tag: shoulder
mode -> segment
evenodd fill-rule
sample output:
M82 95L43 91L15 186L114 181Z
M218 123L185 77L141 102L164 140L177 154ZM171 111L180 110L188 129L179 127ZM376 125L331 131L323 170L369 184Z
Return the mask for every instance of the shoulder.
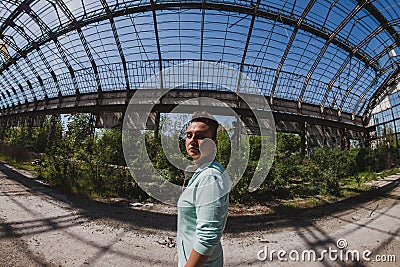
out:
M221 187L226 188L231 186L231 181L229 176L225 170L219 163L215 162L213 162L199 171L198 178L198 185L205 185L214 184L219 186L217 187Z
M204 166L197 171L199 177L210 177L208 176L214 177L218 177L223 175L225 171L225 169L217 162L212 162L205 166Z
M224 173L225 170L223 166L219 163L214 161L214 162L209 163L201 168L202 171L212 171L219 172L220 174Z

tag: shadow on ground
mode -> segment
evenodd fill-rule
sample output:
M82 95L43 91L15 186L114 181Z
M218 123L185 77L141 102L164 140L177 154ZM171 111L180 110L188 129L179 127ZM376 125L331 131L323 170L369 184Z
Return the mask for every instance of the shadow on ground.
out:
M39 182L37 179L28 177L14 170L3 164L0 164L0 171L7 175L8 179L12 179L25 187L34 194L41 194L50 200L55 200L63 202L72 207L81 210L80 214L90 219L107 219L116 220L134 228L143 228L151 230L159 230L176 231L176 215L157 212L149 210L132 209L127 202L111 203L113 204L103 203L77 196L67 195L61 194L55 190ZM379 197L391 197L387 194L399 185L400 179L399 179L383 187L376 189L333 203L329 203L316 207L310 208L294 209L283 214L247 215L237 215L229 217L225 231L229 233L238 233L276 229L287 227L305 227L312 226L314 220L326 216L334 216L334 214L353 209L361 206L365 203ZM2 194L7 194L11 192L2 192Z

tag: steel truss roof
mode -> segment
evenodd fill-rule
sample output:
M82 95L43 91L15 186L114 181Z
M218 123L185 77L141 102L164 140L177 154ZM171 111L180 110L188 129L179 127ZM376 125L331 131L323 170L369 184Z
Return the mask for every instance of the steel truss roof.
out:
M139 88L141 83L160 70L190 60L199 60L221 62L242 71L254 81L268 98L273 108L277 100L296 101L300 115L304 104L317 106L322 114L329 110L351 114L355 117L368 116L380 96L399 73L400 55L400 3L393 0L369 1L365 0L297 1L247 0L203 1L146 0L142 1L124 0L29 0L21 1L1 0L0 5L0 107L4 111L19 105L43 100L96 92L130 90Z

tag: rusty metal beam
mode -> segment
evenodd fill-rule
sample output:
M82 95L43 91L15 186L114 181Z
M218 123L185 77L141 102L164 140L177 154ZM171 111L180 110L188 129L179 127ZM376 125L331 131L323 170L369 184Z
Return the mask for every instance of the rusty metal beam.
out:
M74 70L69 62L69 61L62 46L58 40L58 37L48 26L29 6L24 6L23 8L24 12L34 20L42 31L46 33L55 44L60 55L70 74L75 89L78 93L78 86L75 78L75 74Z
M58 84L56 75L46 58L43 53L40 49L38 44L27 34L26 33L23 28L19 26L14 23L10 23L9 26L10 26L18 33L29 43L30 43L32 47L38 54L46 68L52 77L54 81L58 91L60 91L59 84ZM0 69L0 73L3 70L5 69ZM45 96L47 96L47 92L45 92Z
M113 34L117 47L119 53L123 68L125 78L125 82L126 90L128 93L130 90L130 85L129 78L125 56L119 38L118 32L115 25L114 16L109 7L106 0L101 0L101 2L104 8L106 13L106 17L109 21L112 29ZM80 21L80 25L86 25L81 22Z
M382 56L387 55L390 51L399 46L396 41L393 43L388 45L383 48L381 52L380 52L370 60L368 65L374 64L378 64L380 58L382 58Z
M0 39L1 39L6 42L9 46L19 53L25 61L32 72L36 77L44 94L46 95L46 92L43 86L43 82L40 76L34 68L32 63L25 53L17 46L12 38L7 36L1 36L1 32L0 35ZM15 61L15 65L17 69L20 74L25 80L26 82L30 82L23 71L19 68L18 64ZM37 94L31 93L35 95Z
M160 87L162 90L163 86L163 76L162 69L163 71L162 62L162 55L160 45L159 35L158 30L158 26L156 12L156 6L154 2L154 0L150 0L151 5L152 17L153 15L153 20L155 35L156 42L158 55L159 65L159 69L160 73L159 78L160 76Z
M389 32L394 39L398 47L399 45L400 47L400 35L398 31L390 25L390 23L382 14L373 4L372 1L366 1L365 6L364 4L365 9L375 17L383 28L388 32ZM358 3L364 3L364 0L357 0Z
M281 70L285 61L294 41L300 26L303 22L306 16L309 12L314 4L315 4L316 0L311 0L313 1L309 1L309 2L295 25L284 52L276 71L270 95L270 102L271 106L273 104L273 100L274 94L277 84Z
M203 3L198 3L182 2L180 3L156 3L153 8L151 5L135 7L130 7L118 10L118 9L111 11L110 8L105 8L105 12L91 16L89 14L78 23L83 27L87 25L105 20L110 16L115 17L131 14L156 10L164 10L180 8L197 9L202 9ZM266 19L275 20L279 19L284 24L295 27L297 25L298 19L294 17L278 13L268 10L258 9L257 16ZM221 3L212 3L206 2L204 5L204 9L215 10L222 10L241 13L251 15L254 13L254 9L243 7L236 5L232 5ZM320 29L314 24L310 24L305 21L299 25L299 29L300 29L315 35L324 39L329 39L330 35L322 25ZM340 37L336 36L330 42L351 54L356 46L344 41ZM369 65L370 59L366 53L358 49L354 54L354 56L363 62ZM74 26L71 23L61 28L58 32L54 33L56 36L60 36L69 32L72 31ZM37 41L37 45L40 46L52 39L43 37ZM24 50L28 53L34 49L32 46ZM6 22L1 26L5 29L11 21ZM379 67L374 63L371 67L378 71ZM106 0L100 0L103 2Z
M385 31L386 30L393 37L394 43L386 47L375 57L370 61L370 64L376 64L380 57L387 53L389 50L400 46L400 33L396 29L391 26L391 24L375 6L368 0L365 7L378 21ZM379 87L368 102L367 107L363 115L365 117L369 115L372 109L376 104L377 99L387 87L397 76L400 72L400 67L397 65L397 69L388 76L385 80ZM363 0L357 0L359 2Z
M248 32L245 46L244 48L240 66L239 71L240 71L240 75L238 80L237 89L236 91L238 92L240 91L240 87L242 75L246 57L247 52L251 37L252 33L259 6L260 2L260 0L257 0L257 1L254 7L254 12L250 23Z
M334 84L349 63L356 52L360 50L363 46L369 42L381 32L382 32L383 28L382 26L379 26L361 41L347 57L345 61L344 60L342 64L329 83L325 93L322 101L321 102L321 110L322 114L323 112L327 98Z
M358 74L356 78L355 78L347 89L345 93L342 97L341 102L339 105L339 110L341 110L343 108L344 104L346 101L348 96L357 83L359 82L366 72L367 72L368 68L367 66L364 66L360 72ZM365 91L368 91L370 87L366 87L368 88L365 88Z
M297 20L295 20L291 17L286 17L281 14L277 14L272 12L266 12L261 9L258 13L258 16L273 19L279 17L282 22L291 25L296 25ZM322 37L323 38L330 38L323 29L319 30L313 26L311 26L306 23L302 23L298 28L305 30ZM223 5L221 6L229 10L250 14L251 9L242 8L235 6ZM150 9L151 11L167 8L174 8L174 4L159 4L153 5ZM340 39L334 38L331 42L341 47L347 51L351 50L352 48L346 44L341 43ZM202 4L203 8L216 9L220 8L215 4L211 4L203 2ZM356 50L355 55L356 57L361 58L365 60L370 60L363 53ZM56 35L70 31L74 26L72 24L62 30ZM131 9L132 13L136 9L137 12L141 10L149 10L149 6ZM125 14L129 13L129 8L128 10L124 10L124 12L120 14L120 11L111 12L116 16ZM188 5L188 8L195 8L197 3L189 4L184 4L184 6ZM92 17L92 20L88 20L80 23L80 24L85 25L91 21L93 21ZM45 43L44 39L39 43ZM99 20L100 16L94 19ZM160 64L160 70L162 67ZM157 24L154 25L157 27ZM52 75L53 77L56 75Z
M100 81L97 65L90 50L89 45L87 41L79 23L76 19L72 12L69 9L64 2L65 1L58 0L54 0L56 3L61 9L66 16L70 19L76 30L77 31L86 54L92 67L93 71L95 75L95 79L97 84L98 89L98 93L102 91L102 87Z
M243 69L245 62L247 52L251 37L255 21L257 15L260 2L260 0L257 0L256 4L254 5L254 9L248 32L245 45L243 52L243 53L240 66L240 72L243 72Z
M125 101L125 91L119 91L109 92L105 91L102 105L97 105L97 93L82 94L80 101L82 105L76 105L76 100L75 96L61 96L61 99L57 98L50 99L47 103L41 100L35 106L33 102L26 105L20 105L0 110L0 120L8 119L27 116L33 116L49 114L88 113L115 112L125 112L128 104ZM319 106L306 104L304 106L304 116L293 113L287 107L292 107L296 110L296 102L282 99L276 99L277 102L276 109L272 111L275 121L306 122L316 125L329 126L337 128L346 129L364 132L366 129L362 123L361 117L357 116L353 121L350 114L344 113L339 121L336 116L321 116L319 112ZM236 94L232 92L208 91L201 91L195 90L184 89L169 91L163 98L164 101L154 106L153 111L162 112L170 112L178 105L183 108L182 103L188 99L196 96L209 97L215 97L217 94L217 99L224 102L238 114L242 116L250 117L254 115L254 111L248 109L244 103L238 107L235 98ZM187 111L193 111L193 106L187 106ZM220 107L222 113L228 107ZM137 91L131 90L131 96ZM218 107L213 108L218 111ZM155 91L159 90L158 87Z
M204 39L204 34L205 16L205 9L204 7L206 3L206 0L203 0L202 11L201 31L201 35L200 40L201 44L200 45L200 61L204 60L203 59L203 55ZM202 69L200 69L200 74L202 71Z
M15 88L12 85L8 79L2 71L0 74L1 77L2 75L2 80L6 82L5 83L9 86L7 87L10 88L13 92L16 97L16 101L17 99L18 103L22 103L21 104L23 103L19 101L22 101L19 96L23 97L24 96L23 94L19 94L17 93ZM11 95L9 95L9 91L7 91L9 98L11 98ZM23 99L26 100L26 99L27 98Z
M388 86L395 83L399 83L400 81L399 77L400 73L400 66L398 66L396 70L390 75L389 75L385 80L379 87L372 96L368 102L366 110L365 109L363 116L367 118L370 114L372 110L378 103L377 104L379 97L383 94L384 94L387 89Z
M11 106L12 102L11 99L11 95L9 91L4 88L8 88L3 84L3 79L0 79L0 85L2 90L0 90L1 92L2 98L4 102L2 102L8 106L10 104ZM18 96L15 96L17 99L18 101ZM1 77L3 75L1 74L0 74ZM8 87L8 84L7 85ZM5 103L6 102L8 103Z
M309 81L314 72L332 41L347 24L363 7L367 1L368 0L363 0L362 3L358 3L348 14L343 20L330 35L321 49L317 57L312 66L307 74L301 90L301 92L298 99L299 107L300 109L302 104L302 99L306 90Z
M237 5L232 5L221 3L206 3L203 0L203 3L170 3L160 4L158 3L153 6L128 7L120 10L116 9L111 12L114 17L131 13L149 11L167 9L176 9L177 7L188 8L198 8L202 6L206 9L219 10L225 10L247 14L253 14L253 9ZM269 19L275 19L279 17L282 22L286 24L295 27L297 20L295 17L287 16L272 11L264 10L258 10L257 16ZM330 35L324 27L318 28L318 26L308 24L306 21L300 25L299 28L326 39L329 39ZM357 47L342 40L339 36L335 36L330 42L349 52L354 51ZM80 22L81 27L96 21L100 21L107 18L107 14L99 14L93 17L89 15ZM354 56L364 62L374 63L371 67L378 71L379 67L376 63L372 62L370 58L361 50L356 49ZM58 32L53 34L57 36L61 35L74 29L73 23L65 26ZM1 28L5 29L11 23L13 23L14 18L17 18L19 14L13 15L8 18ZM35 45L37 47L52 39L45 36L42 36ZM33 45L24 51L28 53L34 49ZM21 9L17 9L16 13L21 12ZM34 1L24 1L24 3L29 3ZM368 3L366 7L370 5L374 8L372 4ZM384 29L390 31L390 28ZM52 74L53 78L56 76ZM363 3L363 1L358 1Z
M13 24L14 19L16 19L23 11L23 9L25 5L29 6L31 3L35 1L36 0L25 0L12 12L8 18L6 18L4 24L0 25L0 31L1 33L5 32L5 30L11 21Z

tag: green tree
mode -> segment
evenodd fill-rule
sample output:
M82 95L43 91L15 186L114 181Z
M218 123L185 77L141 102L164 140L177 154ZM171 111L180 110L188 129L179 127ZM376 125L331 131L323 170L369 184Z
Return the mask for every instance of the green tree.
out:
M126 166L125 161L123 153L122 142L122 132L120 128L116 129L105 129L100 132L96 134L96 138L95 149L97 157L101 159L103 163L117 165L122 166Z

